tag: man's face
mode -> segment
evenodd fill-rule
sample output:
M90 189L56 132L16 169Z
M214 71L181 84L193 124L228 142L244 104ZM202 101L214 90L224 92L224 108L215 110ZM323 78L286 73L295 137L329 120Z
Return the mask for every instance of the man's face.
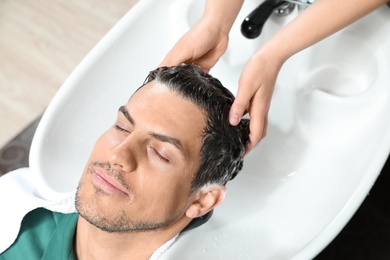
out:
M160 84L153 81L147 84L132 96L128 103L119 110L117 119L113 127L107 130L97 141L81 178L77 193L76 205L81 216L94 225L104 230L112 232L139 231L151 230L167 226L183 218L186 210L193 200L190 194L192 180L200 162L200 153L203 131L205 127L205 118L201 110L194 104Z

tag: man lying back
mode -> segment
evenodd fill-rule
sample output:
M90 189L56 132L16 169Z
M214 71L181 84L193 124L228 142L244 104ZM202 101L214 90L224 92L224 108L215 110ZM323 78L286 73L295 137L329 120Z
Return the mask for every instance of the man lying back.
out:
M0 255L1 259L156 259L193 220L202 217L223 201L227 182L235 177L242 167L245 147L249 139L248 121L244 120L237 126L231 126L228 121L229 109L235 97L216 79L192 65L182 65L174 67L161 67L151 72L144 83L132 96L127 103L119 108L116 122L97 140L80 180L76 196L76 207L78 214L66 214L56 213L43 209L37 209L25 216L18 238L10 248Z

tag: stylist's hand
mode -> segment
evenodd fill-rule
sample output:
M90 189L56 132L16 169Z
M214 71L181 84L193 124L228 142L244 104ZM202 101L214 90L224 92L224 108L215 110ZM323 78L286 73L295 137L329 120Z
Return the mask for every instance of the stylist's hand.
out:
M268 115L272 96L277 76L283 63L283 61L274 57L273 53L260 48L249 60L245 65L240 77L238 91L236 98L231 108L229 116L229 122L233 125L237 125L245 113L249 113L250 123L250 142L247 147L246 153L253 149L266 134Z
M228 43L228 32L221 30L216 26L210 26L210 22L206 19L202 19L197 23L185 34L179 40L169 52L159 66L174 66L182 63L191 64L195 64L201 67L202 70L209 72L226 50Z

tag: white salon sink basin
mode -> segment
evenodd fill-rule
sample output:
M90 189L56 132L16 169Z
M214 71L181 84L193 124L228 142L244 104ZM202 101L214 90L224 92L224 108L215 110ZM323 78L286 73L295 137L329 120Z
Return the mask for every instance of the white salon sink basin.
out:
M383 7L344 30L291 58L282 69L277 82L269 117L268 137L247 156L244 169L235 180L228 184L228 195L224 203L216 209L208 223L181 236L162 259L223 259L310 259L327 246L348 221L364 199L377 177L390 151L390 48L390 8ZM31 147L30 165L42 195L50 199L59 199L74 192L86 161L97 137L114 122L117 110L142 83L148 72L157 66L169 49L199 16L202 9L203 0L145 0L138 3L101 41L85 58L63 85L47 109L39 125ZM228 51L211 73L222 81L232 92L236 93L239 74L244 63L257 46L296 14L283 18L271 17L259 39L253 41L242 38L238 29L240 21L259 2L247 0L234 26Z

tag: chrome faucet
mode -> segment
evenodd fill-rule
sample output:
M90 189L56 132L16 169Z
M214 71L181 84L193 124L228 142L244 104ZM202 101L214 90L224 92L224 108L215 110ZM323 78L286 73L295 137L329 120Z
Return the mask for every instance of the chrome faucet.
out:
M304 10L305 9L310 5L314 3L317 0L284 0L290 3L294 4L298 6L298 10L299 12Z
M254 10L245 18L241 25L241 33L247 38L252 39L256 38L260 35L262 30L265 23L272 14L279 16L284 16L290 14L298 5L298 12L302 11L317 0L265 0Z

